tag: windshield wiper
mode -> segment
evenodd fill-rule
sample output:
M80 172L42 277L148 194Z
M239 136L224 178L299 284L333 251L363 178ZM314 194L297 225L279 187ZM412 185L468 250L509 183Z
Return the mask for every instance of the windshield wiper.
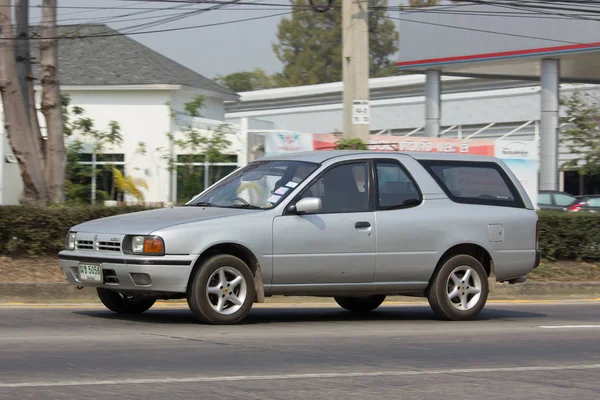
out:
M184 206L188 206L205 207L216 207L218 206L214 204L209 202L198 202L196 203L187 204Z
M263 208L261 207L248 204L240 204L239 205L223 206L223 207L228 208L232 208L249 209L258 209L262 210Z

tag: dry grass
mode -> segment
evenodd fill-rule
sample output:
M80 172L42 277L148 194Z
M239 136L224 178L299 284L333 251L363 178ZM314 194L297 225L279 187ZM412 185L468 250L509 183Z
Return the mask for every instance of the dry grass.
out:
M67 281L59 266L58 259L54 257L13 258L0 256L0 283L16 282L39 283L62 283Z
M65 278L60 268L56 257L13 258L0 256L0 283L17 282L40 283L60 283L65 282ZM556 281L565 282L600 282L600 265L592 263L569 261L559 261L553 262L547 261L543 261L539 267L528 275L528 280L540 282Z
M547 281L574 282L600 282L600 265L594 263L570 261L558 261L552 262L544 260L532 273L528 274L528 280L542 282Z

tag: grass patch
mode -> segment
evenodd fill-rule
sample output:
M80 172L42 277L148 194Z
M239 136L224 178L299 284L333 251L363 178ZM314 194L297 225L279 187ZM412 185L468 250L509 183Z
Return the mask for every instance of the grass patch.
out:
M528 275L528 280L533 281L538 281L542 282L547 281L572 282L596 282L600 281L600 265L594 263L571 261L553 261L543 260L539 267Z
M16 282L31 283L60 283L67 282L59 266L59 264L57 256L25 257L16 258L0 256L0 283ZM528 275L528 280L536 282L548 282L552 281L565 282L600 282L600 265L594 263L570 261L553 261L543 260L539 267Z

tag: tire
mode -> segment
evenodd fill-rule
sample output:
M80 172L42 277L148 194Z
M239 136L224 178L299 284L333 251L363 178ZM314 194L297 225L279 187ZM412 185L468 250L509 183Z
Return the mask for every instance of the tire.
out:
M247 316L254 302L255 294L254 277L248 265L237 257L229 255L217 255L204 262L195 272L188 290L187 297L188 304L195 317L201 322L218 325L237 324ZM240 278L237 284L233 283Z
M473 257L468 255L457 255L445 261L433 279L427 294L430 306L439 317L446 320L461 321L474 319L484 307L488 296L488 285L487 274L481 263ZM465 280L466 272L470 270L470 276Z
M343 308L349 311L357 313L366 313L374 310L380 306L383 302L387 296L381 295L371 295L373 296L357 297L334 297L335 301Z
M152 307L156 301L156 299L150 298L144 298L126 297L117 292L107 289L101 288L97 288L97 294L102 303L110 310L116 313L123 314L140 314L146 311Z

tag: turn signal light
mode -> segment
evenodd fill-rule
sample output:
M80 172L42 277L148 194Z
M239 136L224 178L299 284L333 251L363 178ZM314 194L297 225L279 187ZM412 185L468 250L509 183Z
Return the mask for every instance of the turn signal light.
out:
M161 239L157 238L151 238L147 237L144 241L143 249L144 253L159 254L163 254L164 252L164 247L163 242Z

